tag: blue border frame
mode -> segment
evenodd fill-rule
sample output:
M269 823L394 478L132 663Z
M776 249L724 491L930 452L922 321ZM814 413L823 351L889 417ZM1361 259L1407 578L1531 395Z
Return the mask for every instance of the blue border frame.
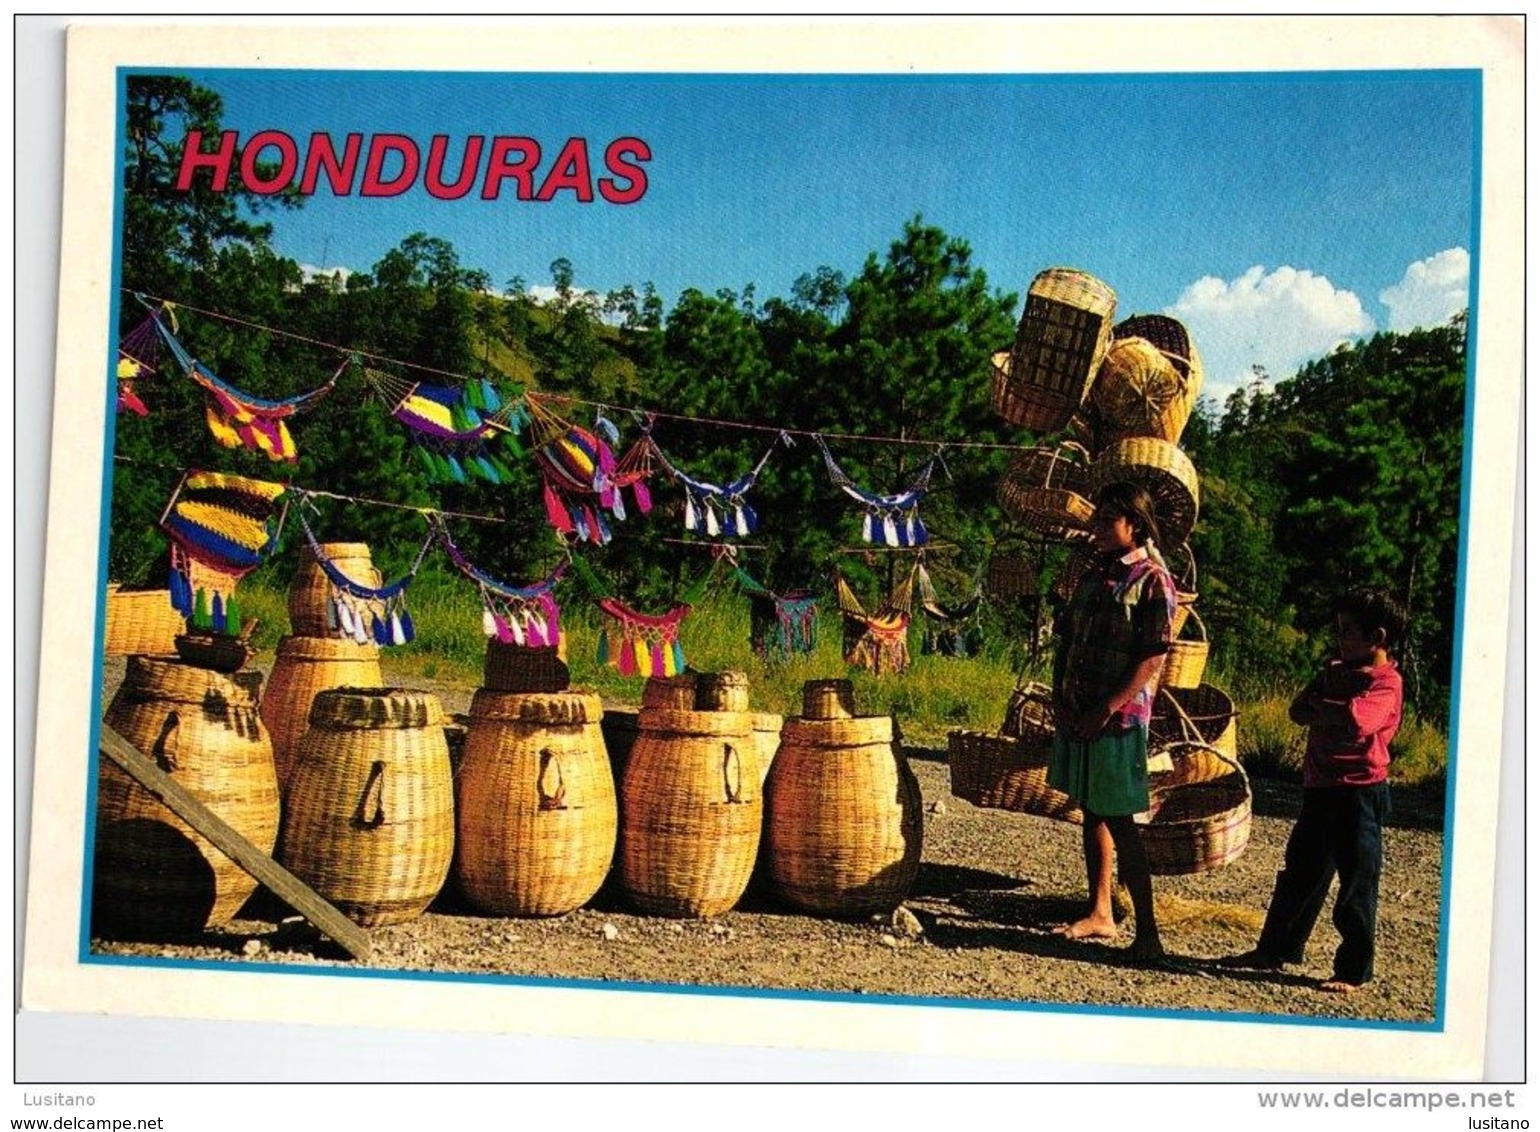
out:
M314 74L318 69L362 80L403 80L444 75L458 80L697 82L979 82L1012 83L1278 82L1448 81L1462 78L1474 84L1468 337L1457 580L1434 1019L1426 1022L102 955L90 952L91 892L116 413L114 364L108 367L79 960L82 964L1397 1031L1444 1032L1470 514L1479 298L1484 72L1474 67L1425 70L1044 74L904 74L595 72L376 71L338 69L117 67L112 291L108 331L115 342L121 303L123 184L121 183L128 75L246 76L259 72L277 77Z

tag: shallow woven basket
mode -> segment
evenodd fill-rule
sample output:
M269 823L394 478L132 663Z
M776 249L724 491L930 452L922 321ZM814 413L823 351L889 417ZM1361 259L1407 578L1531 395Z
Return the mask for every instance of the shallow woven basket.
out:
M745 892L759 848L763 809L760 774L751 718L747 713L644 709L639 716L639 728L621 783L620 884L628 898L645 913L707 918L730 910Z
M565 691L570 687L570 673L556 646L530 648L501 642L494 638L488 640L484 661L484 687L496 691L519 694L553 694Z
M242 668L253 652L245 636L237 636L189 631L175 637L175 646L178 656L186 663L229 675ZM254 628L256 621L248 622L249 627Z
M1163 687L1179 689L1195 689L1201 684L1210 648L1205 626L1195 610L1191 610L1183 629L1196 625L1199 634L1197 639L1173 639L1168 649L1160 681Z
M1168 356L1140 336L1114 340L1101 366L1090 396L1097 424L1097 440L1104 446L1125 438L1154 437L1174 443L1179 440L1197 399L1189 395L1187 379Z
M143 655L168 657L176 654L175 639L185 628L184 620L171 604L169 590L125 591L115 585L108 585L104 649L105 656Z
M292 632L296 635L322 637L336 635L337 630L328 627L326 608L332 586L307 544L301 546L299 564L288 591L287 604ZM379 587L382 583L382 576L372 562L370 551L366 543L320 543L320 550L343 575L360 584L370 587Z
M363 927L393 924L414 919L425 910L443 886L451 867L455 830L453 787L442 707L434 695L389 688L345 688L319 693L284 792L284 812L279 844L280 862Z
M271 746L249 691L224 675L182 663L132 656L126 674L107 711L105 721L176 781L263 852L272 851L279 828L279 798ZM229 921L255 890L257 882L105 756L99 764L94 853L92 924L100 935L169 940Z
M1150 437L1121 440L1103 448L1091 465L1089 475L1093 501L1102 488L1119 481L1129 481L1144 487L1151 495L1162 544L1175 546L1187 541L1198 516L1199 502L1199 478L1190 460L1174 443Z
M499 915L558 916L583 905L597 893L610 868L618 836L617 796L599 725L603 709L597 694L516 695L481 689L472 700L465 750L456 779L455 807L457 832L454 871L466 900L481 911Z
M1050 740L1027 742L1014 738L971 731L953 731L948 734L948 760L953 794L978 806L1036 815L1078 824L1083 822L1083 812L1067 795L1047 784L1047 772L1052 749Z
M1017 454L1000 484L999 499L1002 507L1009 516L1037 535L1051 539L1065 539L1085 530L1094 509L1086 495L1089 490L1088 464L1089 456L1085 448L1073 441L1067 441L1056 447L1031 449Z
M1175 743L1198 742L1211 746L1233 760L1238 759L1237 726L1238 713L1232 698L1214 685L1202 684L1192 689L1161 687L1154 704L1150 724L1149 739L1152 750ZM1219 759L1194 748L1179 768L1183 781L1203 781L1230 773L1230 767Z
M1249 841L1252 814L1252 796L1248 778L1239 762L1205 744L1183 742L1164 748L1178 768L1168 775L1158 774L1151 777L1151 821L1138 826L1153 875L1187 875L1214 870L1240 857ZM1218 758L1228 765L1231 771L1222 777L1195 782L1185 780L1180 763L1198 754Z
M1001 734L1010 738L1021 738L1030 743L1049 740L1054 733L1055 723L1051 689L1046 685L1035 682L1018 683L1008 698Z
M995 361L994 407L1008 422L1039 431L1060 431L1084 401L1110 342L1116 295L1108 285L1085 272L1067 268L1054 268L1041 272L1031 283L1015 341L1005 363Z

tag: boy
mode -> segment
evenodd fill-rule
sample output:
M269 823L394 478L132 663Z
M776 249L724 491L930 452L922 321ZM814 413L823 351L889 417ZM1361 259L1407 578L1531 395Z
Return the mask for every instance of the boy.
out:
M1289 839L1259 942L1252 951L1222 961L1227 966L1276 970L1286 963L1299 963L1335 872L1340 886L1332 918L1342 941L1335 954L1332 976L1318 985L1326 993L1350 994L1372 979L1378 890L1382 859L1381 828L1390 806L1387 778L1390 745L1402 718L1402 680L1391 655L1405 627L1405 613L1390 595L1377 590L1354 590L1334 602L1338 656L1301 691L1290 707L1291 720L1308 728L1302 809Z

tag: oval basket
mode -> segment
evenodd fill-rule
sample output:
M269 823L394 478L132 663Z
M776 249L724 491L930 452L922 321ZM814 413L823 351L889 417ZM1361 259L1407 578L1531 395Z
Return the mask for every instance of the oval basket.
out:
M948 759L952 794L977 806L1036 815L1078 824L1083 822L1083 812L1067 795L1047 784L1047 771L1052 748L1049 742L1028 743L1015 738L972 731L953 731L948 734Z
M1089 476L1092 498L1104 487L1120 481L1129 481L1144 487L1151 496L1159 526L1160 542L1167 545L1179 545L1187 540L1196 522L1199 506L1199 479L1191 460L1174 444L1151 436L1120 440L1104 448L1091 464Z
M1237 859L1244 851L1249 840L1252 812L1252 795L1248 779L1240 763L1207 744L1183 742L1166 747L1177 769L1169 773L1151 776L1151 821L1138 827L1153 875L1188 875L1214 870ZM1220 759L1229 766L1229 772L1221 777L1200 782L1183 781L1181 763L1200 753Z
M1142 337L1126 337L1113 342L1099 370L1090 398L1098 428L1097 438L1104 446L1126 438L1153 437L1174 443L1179 439L1196 401L1188 395L1186 379L1168 356Z
M1199 635L1197 639L1173 639L1169 647L1161 676L1161 683L1163 687L1181 689L1195 689L1201 684L1210 648L1203 622L1194 609L1190 613L1183 628L1196 625Z
M1089 453L1075 441L1066 441L1055 447L1030 449L1016 455L1000 484L999 499L1004 512L1033 533L1048 539L1065 539L1085 530L1094 509L1087 497Z
M1213 747L1233 760L1238 759L1237 728L1238 711L1231 697L1213 685L1201 684L1193 689L1161 688L1154 705L1150 723L1149 740L1152 749L1180 742L1198 742ZM1193 751L1180 768L1183 781L1202 781L1219 777L1230 772L1229 765L1203 752Z

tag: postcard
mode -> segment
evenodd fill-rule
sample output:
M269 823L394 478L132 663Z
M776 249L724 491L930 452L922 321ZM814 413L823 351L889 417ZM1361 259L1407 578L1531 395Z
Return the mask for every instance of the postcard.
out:
M25 1010L1018 1060L1163 1065L1191 1080L1226 1073L1478 1078L1486 1046L1491 949L1520 380L1521 25L1500 18L1105 18L1073 20L496 20L448 25L76 26L69 31L61 274L23 989Z

